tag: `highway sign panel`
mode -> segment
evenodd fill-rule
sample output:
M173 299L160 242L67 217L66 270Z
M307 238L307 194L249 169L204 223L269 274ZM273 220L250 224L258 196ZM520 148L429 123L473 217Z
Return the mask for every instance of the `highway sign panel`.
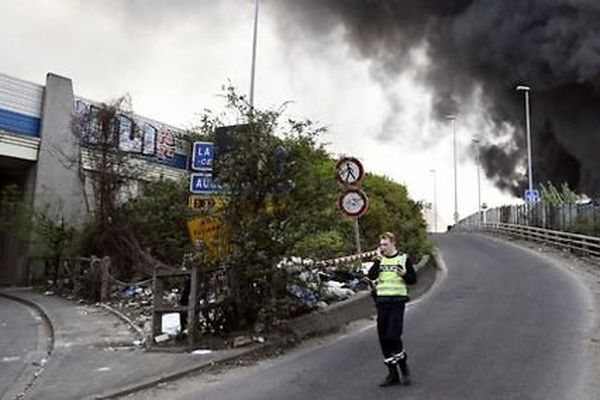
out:
M214 182L211 172L201 172L199 173L192 173L190 180L190 192L194 194L214 194L218 193L222 191L222 187Z
M528 203L536 203L540 201L540 196L539 191L534 189L532 190L527 189L524 193L524 200Z
M225 224L221 218L213 216L203 216L187 221L188 231L193 244L203 250L207 261L215 261L227 254L229 249L228 240Z
M188 202L188 206L191 208L206 211L217 211L221 210L225 207L225 203L223 197L219 196L193 195L189 197Z
M192 159L192 163L191 168L197 171L206 171L211 170L213 166L214 154L214 144L211 142L194 142L193 145Z

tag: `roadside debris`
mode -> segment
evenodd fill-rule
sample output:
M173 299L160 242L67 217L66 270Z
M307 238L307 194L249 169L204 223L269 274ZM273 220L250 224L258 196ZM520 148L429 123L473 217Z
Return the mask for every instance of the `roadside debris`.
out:
M246 336L239 336L234 338L233 345L234 348L246 346L252 343L253 341L254 340L250 337Z
M171 336L170 335L166 333L163 333L154 337L154 341L159 344L167 341L170 340Z
M45 368L48 362L48 359L46 358L42 358L39 362L37 361L33 362L33 365L41 368Z
M198 349L193 351L189 354L197 356L207 355L212 353L212 350L206 349Z
M289 285L288 290L292 298L308 309L324 309L332 303L344 300L361 291L369 290L369 285L365 277L373 262L364 262L355 273L356 267L349 263L326 267L318 266L314 260L306 259L292 258L281 263L278 267L283 268L296 277L295 283Z
M171 336L177 335L181 330L181 319L179 313L168 313L162 315L161 332L167 334Z
M294 317L315 310L323 310L335 303L349 298L361 291L370 289L364 275L371 265L370 261L358 265L355 259L329 266L313 260L293 257L280 263L277 268L284 268L291 280L287 287L291 303L287 317ZM161 330L159 335L152 333L152 317L154 298L152 279L142 280L127 284L113 279L109 287L108 298L105 304L126 316L142 331L143 337L131 342L132 347L142 347L151 342L158 344L177 343L186 336L187 312L174 312L161 315ZM207 311L199 313L199 330L210 334L215 329L209 325L219 318L219 309L213 306L224 302L227 289L227 280L225 276L215 275L214 280L210 282L210 286L220 287L217 291L199 296L199 308L208 307ZM159 294L163 306L176 308L186 304L187 290L175 280L170 287ZM263 343L265 339L261 336L248 336L228 340L233 347L245 346L253 342ZM265 319L260 319L255 322L253 331L254 335L261 335L265 333Z

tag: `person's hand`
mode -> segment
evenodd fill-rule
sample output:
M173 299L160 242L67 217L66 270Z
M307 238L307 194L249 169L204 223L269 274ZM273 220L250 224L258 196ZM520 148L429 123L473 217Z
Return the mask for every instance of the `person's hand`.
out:
M406 270L405 267L399 265L398 267L397 265L397 270L396 270L398 275L402 277L406 274Z

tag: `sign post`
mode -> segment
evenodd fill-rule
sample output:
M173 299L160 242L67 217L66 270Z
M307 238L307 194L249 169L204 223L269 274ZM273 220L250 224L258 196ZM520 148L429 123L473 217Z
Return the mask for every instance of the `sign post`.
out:
M354 225L357 253L361 255L362 251L360 240L360 228L358 219L365 214L368 208L368 198L364 192L358 187L364 177L364 169L361 163L357 158L351 157L342 157L336 164L336 175L338 180L344 187L344 192L339 195L337 202L338 207L344 215L354 220Z
M190 191L192 195L188 197L188 206L202 211L204 215L188 221L187 225L190 238L193 244L203 248L207 260L216 261L228 251L227 238L227 229L219 213L225 206L223 197L216 195L224 191L223 187L215 183L213 178L214 146L213 142L194 142L193 147L191 165L192 172L190 178Z

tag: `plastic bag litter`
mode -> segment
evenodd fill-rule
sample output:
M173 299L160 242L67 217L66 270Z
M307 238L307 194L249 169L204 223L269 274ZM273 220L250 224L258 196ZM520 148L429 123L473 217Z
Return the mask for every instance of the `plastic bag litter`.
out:
M303 288L298 285L294 284L289 287L289 290L292 295L293 296L305 305L311 308L315 307L318 301L317 297L314 293L307 289Z
M170 335L175 335L179 333L181 329L180 313L168 313L162 315L161 324L161 332L166 333Z
M344 283L339 282L335 281L328 281L327 283L326 281L322 290L323 298L326 300L344 300L355 294L352 290L347 288L343 288Z
M192 350L191 355L201 356L199 355L207 355L213 352L211 351L213 350L205 349L198 349L193 351Z

